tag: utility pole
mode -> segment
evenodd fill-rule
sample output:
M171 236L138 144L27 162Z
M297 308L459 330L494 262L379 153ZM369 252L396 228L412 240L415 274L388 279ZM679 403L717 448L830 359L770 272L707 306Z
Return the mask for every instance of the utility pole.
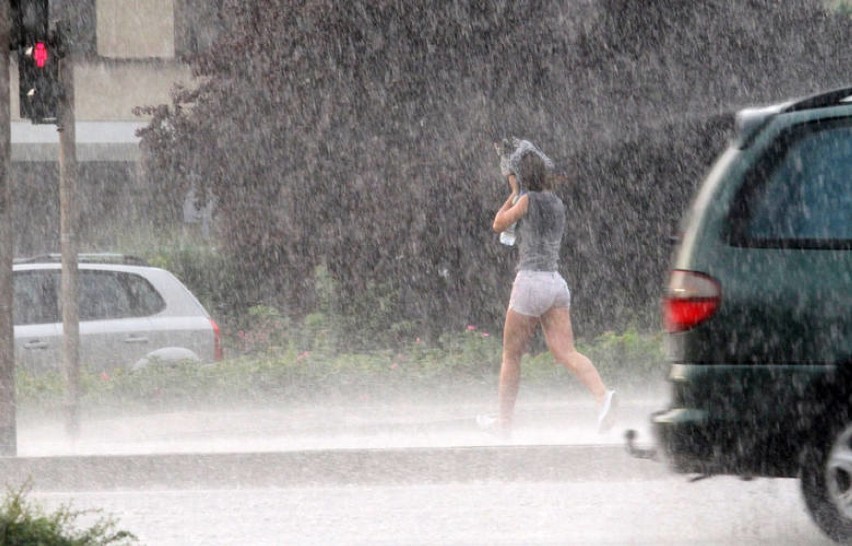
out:
M11 158L10 67L8 47L11 41L11 32L12 28L10 2L0 0L0 456L17 456L14 343L12 265L13 261L12 196L10 171Z
M78 275L77 238L78 216L76 200L77 182L76 139L74 106L74 79L73 48L69 47L67 27L61 23L56 30L61 53L59 63L59 75L60 87L63 91L59 99L57 126L59 138L60 230L61 258L61 287L63 330L63 360L66 383L66 431L71 440L77 441L80 431L79 401L80 397L80 371L79 348L80 343L78 305Z
M72 440L78 439L80 427L79 405L80 389L78 294L77 236L78 216L76 201L77 166L74 103L74 66L70 36L66 22L58 23L54 33L50 31L50 0L0 0L13 6L17 42L12 46L18 49L19 79L19 93L22 117L30 119L35 124L56 124L59 136L59 186L61 265L61 298L63 330L63 369L66 386L64 405L66 412L66 431Z

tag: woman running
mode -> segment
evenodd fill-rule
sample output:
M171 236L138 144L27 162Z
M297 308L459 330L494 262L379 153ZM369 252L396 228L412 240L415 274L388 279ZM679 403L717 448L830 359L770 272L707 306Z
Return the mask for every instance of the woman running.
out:
M606 387L593 363L575 349L570 312L570 292L566 282L558 271L559 251L565 227L566 208L561 199L553 193L552 179L544 159L534 150L527 150L519 159L516 170L507 174L511 194L496 214L493 224L494 231L500 233L517 223L519 261L504 325L502 359L499 381L499 418L479 418L480 426L497 429L507 435L511 432L514 409L520 385L520 366L522 356L538 325L542 326L547 346L557 361L573 372L594 397L599 407L598 430L604 433L613 426L615 403L615 391Z

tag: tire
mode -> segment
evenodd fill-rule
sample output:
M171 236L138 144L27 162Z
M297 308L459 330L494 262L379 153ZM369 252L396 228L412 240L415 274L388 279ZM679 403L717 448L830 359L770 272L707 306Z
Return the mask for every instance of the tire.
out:
M156 366L163 366L172 367L189 363L196 364L201 362L200 357L194 352L189 349L178 347L166 347L150 352L131 366L131 371L136 371Z
M815 435L803 452L801 475L801 487L805 502L811 517L824 533L836 542L844 544L852 544L852 421L843 418L841 423L827 426L822 433Z

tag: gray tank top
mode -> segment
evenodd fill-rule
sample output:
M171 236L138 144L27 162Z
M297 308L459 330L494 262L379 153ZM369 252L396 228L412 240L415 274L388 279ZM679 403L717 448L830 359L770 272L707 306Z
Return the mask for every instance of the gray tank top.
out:
M561 199L551 192L528 192L529 203L527 212L518 225L519 251L519 259L517 270L540 271L557 271L561 241L565 227L565 206Z

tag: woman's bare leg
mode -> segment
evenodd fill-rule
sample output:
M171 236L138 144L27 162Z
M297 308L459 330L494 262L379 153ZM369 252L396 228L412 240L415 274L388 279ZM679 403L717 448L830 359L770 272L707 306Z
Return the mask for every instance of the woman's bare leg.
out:
M559 307L548 310L541 318L543 328L547 344L556 361L562 364L569 370L574 373L585 387L591 392L598 404L602 403L606 395L606 388L597 370L591 361L584 355L578 352L575 347L569 308L565 307Z
M511 430L515 404L517 399L520 383L520 370L521 360L538 322L538 318L526 316L509 309L506 316L503 334L503 346L498 395L500 412L500 427L505 431Z

